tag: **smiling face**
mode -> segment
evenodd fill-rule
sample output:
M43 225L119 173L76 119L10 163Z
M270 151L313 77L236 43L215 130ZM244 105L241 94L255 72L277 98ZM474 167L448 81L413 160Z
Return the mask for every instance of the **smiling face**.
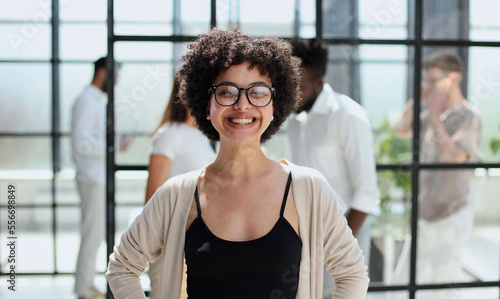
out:
M241 91L239 99L233 106L222 106L217 103L212 91L210 98L210 108L208 117L214 127L219 133L221 143L229 141L244 142L258 142L260 145L260 138L269 125L272 120L273 114L273 102L264 107L254 107L248 100L245 91ZM222 83L227 83L242 88L247 88L258 85L266 85L271 87L271 78L267 75L262 75L256 67L249 69L250 63L246 62L238 65L230 66L225 72L219 74L212 85L218 85Z

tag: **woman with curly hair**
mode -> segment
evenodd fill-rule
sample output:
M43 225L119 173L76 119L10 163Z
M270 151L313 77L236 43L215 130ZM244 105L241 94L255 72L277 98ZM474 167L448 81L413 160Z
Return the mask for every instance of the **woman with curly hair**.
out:
M159 298L180 298L184 256L187 268L187 298L322 298L323 264L327 267L337 284L335 298L364 298L369 281L361 252L343 216L345 206L318 171L295 165L287 160L273 161L264 156L261 145L277 132L284 121L296 106L299 95L300 60L292 55L290 43L271 37L254 38L246 36L236 29L222 30L214 28L207 34L200 35L189 47L189 51L183 58L185 63L179 72L180 94L200 129L209 139L220 142L220 148L214 162L197 171L170 179L157 190L142 212L122 237L110 258L107 276L115 298L145 298L139 279L148 262L163 257Z

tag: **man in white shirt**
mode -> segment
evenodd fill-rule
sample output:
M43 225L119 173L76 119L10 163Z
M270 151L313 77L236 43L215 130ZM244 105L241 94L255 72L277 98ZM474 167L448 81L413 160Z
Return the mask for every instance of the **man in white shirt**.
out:
M81 241L75 275L75 292L80 299L93 298L105 298L103 294L96 289L93 283L94 278L97 252L104 238L105 226L105 180L106 150L106 80L107 76L106 65L106 57L97 60L94 64L94 74L91 85L87 87L77 99L72 108L72 159L76 166L76 174L75 178L79 195L81 200ZM124 150L130 142L129 138L120 140L120 150ZM117 63L115 67L116 72L119 67Z
M376 174L376 166L372 149L372 133L366 111L357 103L348 97L334 91L329 84L324 82L323 78L326 72L326 67L328 60L328 50L319 41L296 39L292 41L294 55L301 58L303 67L301 83L301 87L303 94L303 101L299 111L290 117L287 128L287 134L291 145L292 161L297 164L315 168L324 175L332 187L340 196L347 207L346 217L353 234L357 239L365 257L365 263L369 266L370 246L371 239L370 232L370 225L367 218L378 201L379 193ZM329 273L325 269L323 297L331 299L334 288L334 282Z

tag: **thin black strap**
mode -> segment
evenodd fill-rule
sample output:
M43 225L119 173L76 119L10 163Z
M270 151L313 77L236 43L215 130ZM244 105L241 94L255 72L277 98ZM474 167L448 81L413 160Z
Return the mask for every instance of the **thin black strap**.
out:
M292 182L292 180L291 171L289 174L287 183L284 196L282 205L280 213L280 217L283 217L285 208L288 195L291 182Z
M201 209L199 200L198 189L196 185L195 194L195 199L197 208L198 216L201 216Z

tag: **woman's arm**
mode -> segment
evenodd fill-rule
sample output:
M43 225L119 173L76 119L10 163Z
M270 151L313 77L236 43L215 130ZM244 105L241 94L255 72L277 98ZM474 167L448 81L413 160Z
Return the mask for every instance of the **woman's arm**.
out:
M147 183L145 203L147 203L153 195L159 186L160 186L167 180L172 164L172 160L165 156L160 154L151 154L148 169L149 174Z
M348 226L346 218L343 215L343 211L340 198L331 190L330 200L323 200L323 221L325 222L324 231L324 247L325 263L333 278L335 279L336 289L334 293L334 298L344 298L346 299L365 298L369 282L367 268L364 264L364 258L357 242Z
M165 207L162 203L163 201L152 198L151 202L144 207L143 211L134 221L122 236L119 244L114 247L114 251L110 256L108 268L106 274L110 286L116 299L135 298L146 298L140 282L140 276L146 269L148 262L153 261L162 253L163 238Z

